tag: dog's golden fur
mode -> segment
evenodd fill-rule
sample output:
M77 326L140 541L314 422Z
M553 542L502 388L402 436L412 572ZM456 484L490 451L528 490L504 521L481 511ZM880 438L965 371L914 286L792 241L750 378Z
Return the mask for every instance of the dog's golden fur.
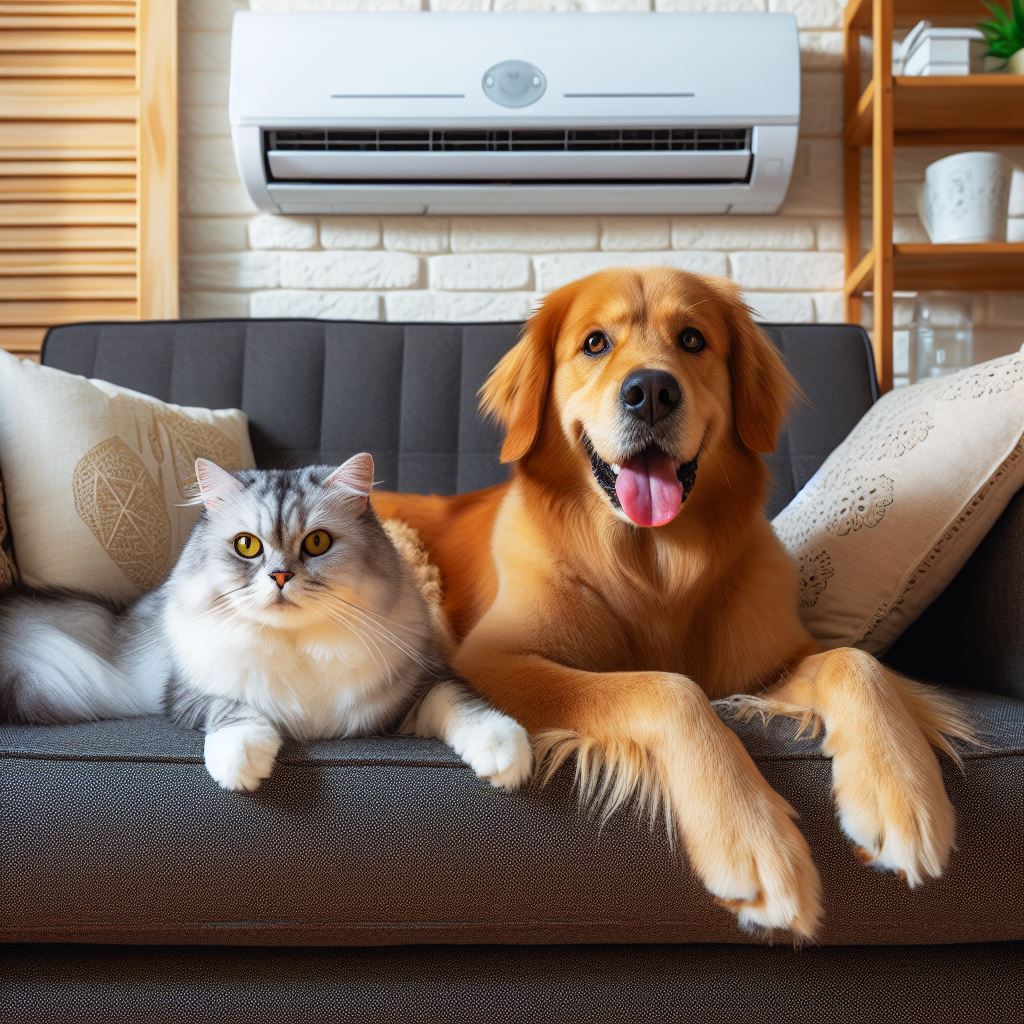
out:
M583 796L609 813L630 799L664 819L708 889L746 925L790 929L796 937L813 937L821 916L819 876L791 808L767 783L734 733L723 724L710 701L726 697L738 714L788 715L823 730L840 821L864 860L901 873L911 885L942 872L954 840L954 818L932 745L950 749L947 737L969 733L953 705L932 691L895 675L863 652L847 649L821 653L798 619L796 570L762 514L768 478L759 454L772 450L795 386L772 345L762 336L733 285L672 270L651 268L605 271L553 292L482 388L481 407L506 428L501 457L516 466L508 484L452 498L377 494L377 510L415 526L443 575L446 611L457 643L455 665L480 691L523 723L534 736L542 778L573 755ZM695 485L676 519L655 529L640 529L625 519L596 481L582 435L608 464L622 461L619 388L638 366L670 372L681 385L683 400L658 443L681 465L700 454ZM596 329L611 338L611 349L597 359L582 353L583 340ZM686 326L701 330L707 346L697 354L684 351L677 340Z

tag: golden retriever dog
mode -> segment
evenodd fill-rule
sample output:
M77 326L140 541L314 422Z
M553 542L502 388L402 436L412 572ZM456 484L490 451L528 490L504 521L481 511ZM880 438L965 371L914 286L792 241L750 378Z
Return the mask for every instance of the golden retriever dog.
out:
M444 578L445 609L456 642L454 665L479 691L531 731L543 778L573 756L582 796L608 814L630 800L663 819L707 889L748 928L787 929L798 939L814 936L822 914L819 875L791 807L768 784L745 749L711 704L726 697L738 714L787 714L822 732L840 824L864 862L898 873L912 886L942 873L954 841L954 816L933 747L956 755L947 737L970 735L954 705L930 689L901 677L858 649L820 651L798 618L798 573L762 512L768 476L760 455L772 451L795 386L775 349L757 328L733 284L660 267L602 271L551 293L481 390L481 408L505 427L501 459L515 467L507 484L453 497L377 494L376 509L417 529Z

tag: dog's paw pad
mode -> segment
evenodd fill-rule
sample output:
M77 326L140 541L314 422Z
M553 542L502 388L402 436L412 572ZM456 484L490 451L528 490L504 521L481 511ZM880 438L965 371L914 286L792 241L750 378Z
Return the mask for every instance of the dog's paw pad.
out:
M914 774L908 770L906 778L896 778L881 769L877 762L842 755L833 757L834 793L841 827L852 843L855 856L864 865L896 875L912 888L942 874L951 852L955 835L955 817L935 762L933 772ZM921 761L932 768L926 759L934 760L934 755L927 749L920 753Z

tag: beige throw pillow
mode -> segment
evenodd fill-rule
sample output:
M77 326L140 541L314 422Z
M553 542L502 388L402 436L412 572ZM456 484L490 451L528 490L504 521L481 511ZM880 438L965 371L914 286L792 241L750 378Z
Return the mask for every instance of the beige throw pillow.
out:
M801 613L805 625L826 647L855 646L881 655L953 579L1024 482L1024 348L1019 352L945 377L893 391L877 402L772 525L799 565Z
M172 566L201 510L184 504L190 499L196 457L208 458L231 470L254 465L246 415L238 410L210 410L177 406L98 380L90 380L0 353L0 463L3 467L9 523L17 544L18 568L24 584L39 587L65 587L127 601L160 582Z

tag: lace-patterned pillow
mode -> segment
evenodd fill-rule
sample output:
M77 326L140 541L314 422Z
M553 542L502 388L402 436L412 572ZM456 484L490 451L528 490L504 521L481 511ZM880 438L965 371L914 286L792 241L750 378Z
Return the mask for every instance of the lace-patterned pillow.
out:
M801 614L807 628L827 647L854 646L882 654L952 580L1024 482L1024 348L1019 352L948 376L891 392L876 403L795 498L775 519L772 526L799 564Z
M0 351L0 458L7 490L7 514L11 531L16 538L20 579L30 586L71 588L123 602L160 582L172 565L201 510L184 504L191 495L195 457L207 457L232 470L254 466L246 415L239 410L210 410L172 405L130 390L30 363Z

